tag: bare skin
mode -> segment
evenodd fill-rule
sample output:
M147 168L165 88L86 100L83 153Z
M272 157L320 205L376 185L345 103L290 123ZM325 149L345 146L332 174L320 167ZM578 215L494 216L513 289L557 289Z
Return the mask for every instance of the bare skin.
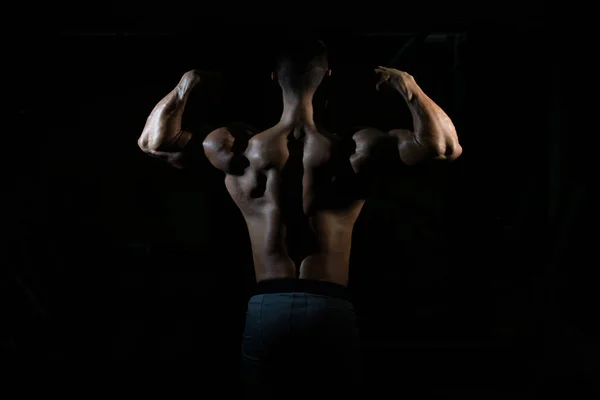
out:
M345 140L318 129L313 117L313 91L290 93L283 90L284 109L280 121L266 131L258 132L236 126L221 127L211 132L203 141L204 152L211 164L225 173L226 188L244 216L250 236L257 281L276 278L293 278L321 280L347 286L353 226L368 196L368 182L375 176L402 165L411 166L430 160L451 161L459 157L462 152L453 123L443 110L428 97L408 73L380 66L375 71L379 76L378 89L390 89L402 95L412 114L414 131L399 129L386 132L373 128L361 129ZM138 142L141 149L152 156L163 158L178 168L182 165L183 150L193 134L181 130L181 118L188 94L205 78L200 71L190 71L184 75L178 86L155 107ZM303 234L289 243L292 230ZM295 254L289 255L293 246Z
M212 72L202 72L193 70L185 73L176 87L163 98L154 108L148 117L142 133L138 141L138 146L149 155L163 160L180 169L184 167L186 155L184 151L193 134L191 131L182 128L182 117L192 91L197 90L203 90L214 91L214 82L220 80L220 76ZM194 132L200 135L201 132Z

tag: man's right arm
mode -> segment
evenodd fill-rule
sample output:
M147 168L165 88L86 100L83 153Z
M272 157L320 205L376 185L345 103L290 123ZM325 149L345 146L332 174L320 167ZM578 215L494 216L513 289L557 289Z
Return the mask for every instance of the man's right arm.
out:
M365 161L369 159L390 160L396 159L403 164L412 166L425 161L434 160L453 161L461 155L462 149L459 143L454 125L448 116L434 101L429 98L417 84L412 76L404 72L380 66L376 71L381 76L377 86L379 90L383 85L402 95L411 112L414 130L396 129L386 133L378 130L369 128L361 130L354 134L354 139L357 144L357 157Z
M184 149L192 137L192 133L182 128L182 116L190 94L203 78L201 72L194 70L185 73L176 87L159 102L154 108L147 119L144 129L138 141L139 148L149 155L166 161L177 168L183 168Z

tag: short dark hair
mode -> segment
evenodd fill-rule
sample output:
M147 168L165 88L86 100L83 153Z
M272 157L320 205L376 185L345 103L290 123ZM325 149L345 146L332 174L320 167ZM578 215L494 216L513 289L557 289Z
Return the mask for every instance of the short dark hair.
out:
M276 62L276 70L279 82L284 88L296 91L315 90L319 86L329 67L327 53L327 49L324 43L320 39L309 37L288 39L281 45Z

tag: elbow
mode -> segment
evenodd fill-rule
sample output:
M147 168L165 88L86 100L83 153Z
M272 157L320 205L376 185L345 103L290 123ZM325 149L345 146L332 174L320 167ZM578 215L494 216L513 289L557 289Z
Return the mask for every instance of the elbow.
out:
M450 153L447 156L449 161L453 161L460 157L462 154L463 150L461 145L457 143L456 144L453 148L452 148Z
M144 153L151 154L158 151L161 151L161 146L159 142L155 140L152 140L145 135L143 135L138 139L137 144L140 150L142 150Z
M460 157L462 153L462 147L459 143L456 133L453 129L449 134L445 135L445 139L437 143L432 143L432 146L430 146L430 151L434 159L439 160L449 161L453 161Z
M457 143L440 146L431 145L427 146L418 145L409 147L407 146L399 146L400 154L400 158L405 165L412 166L433 160L436 161L455 161L462 153L462 147Z
M143 136L139 138L137 142L138 148L142 151L147 154L151 154L158 149L154 148L153 148L152 144Z
M147 144L143 137L140 137L137 142L137 145L139 149L145 152L146 152Z
M435 154L434 158L437 159L447 161L453 161L460 157L463 151L461 145L457 142L445 145L443 148L436 148L434 154Z

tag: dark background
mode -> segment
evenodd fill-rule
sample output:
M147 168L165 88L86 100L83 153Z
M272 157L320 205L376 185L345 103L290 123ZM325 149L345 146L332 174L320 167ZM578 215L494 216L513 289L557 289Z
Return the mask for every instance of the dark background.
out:
M488 12L450 5L432 15L426 6L408 8L401 24L390 20L391 5L374 5L374 19L323 18L310 26L326 40L332 54L333 80L321 91L330 98L324 121L333 132L358 123L386 129L408 127L412 121L402 99L375 92L373 66L385 65L408 71L455 122L465 153L454 163L417 167L395 180L380 185L365 206L355 228L350 284L359 319L373 398L394 393L411 398L533 398L550 393L577 396L593 392L592 365L599 352L589 316L594 304L593 279L585 266L587 194L566 134L564 36L545 20L540 3L519 4L516 14L505 4ZM292 20L285 24L268 14L202 15L184 8L159 8L116 5L86 9L85 18L54 17L44 23L23 23L9 50L15 51L8 86L16 89L12 102L17 131L8 137L5 225L7 230L3 291L2 352L8 357L62 360L84 367L114 360L178 373L161 381L185 390L237 393L236 369L245 307L253 287L252 258L243 220L224 189L221 175L202 161L200 171L178 171L141 153L135 144L149 112L189 68L221 69L227 75L227 117L265 128L274 122L280 111L278 89L269 79L274 38L301 24ZM466 18L468 9L480 16Z

